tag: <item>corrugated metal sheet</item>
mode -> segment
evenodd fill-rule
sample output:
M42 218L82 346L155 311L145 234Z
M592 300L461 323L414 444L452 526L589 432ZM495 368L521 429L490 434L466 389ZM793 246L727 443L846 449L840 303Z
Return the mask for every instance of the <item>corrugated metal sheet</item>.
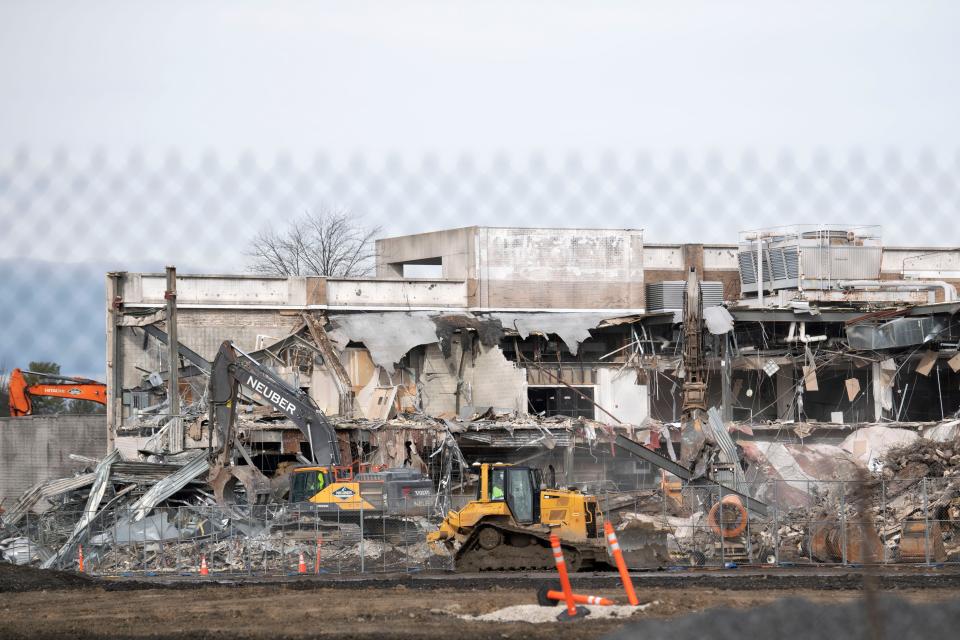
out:
M205 455L200 455L187 463L176 472L153 485L131 508L133 513L132 519L135 523L143 518L158 504L176 493L196 477L209 470L209 461Z
M837 239L794 236L776 240L765 245L763 252L763 278L766 290L797 289L802 281L805 288L828 289L835 280L876 279L880 277L883 248L877 245L833 244ZM745 293L756 292L758 278L756 245L743 243L739 248L738 259L742 288Z
M882 246L831 246L827 247L802 247L803 280L879 279L880 275L882 252Z
M51 497L84 487L93 483L96 477L96 473L87 473L78 476L43 482L33 487L23 494L13 509L9 510L3 517L3 523L8 526L17 524L40 499Z
M96 515L109 482L111 465L120 459L120 450L114 450L99 463L95 471L95 479L89 494L82 517L77 521L70 537L52 557L46 559L42 564L42 568L50 568L62 558L70 556L76 544Z
M488 431L482 432L468 432L460 434L463 447L470 443L484 444L488 446L506 448L512 448L528 446L540 446L545 440L547 434L539 431L528 430L512 434L499 434ZM572 434L565 431L549 431L555 447L567 447L572 445Z
M111 468L111 479L125 483L138 483L158 481L177 471L180 467L179 465L144 462L134 462L126 461L114 463Z
M857 350L873 350L899 348L915 345L919 345L933 340L946 329L946 321L937 317L923 317L919 318L898 318L879 325L861 324L846 327L847 340L851 348Z

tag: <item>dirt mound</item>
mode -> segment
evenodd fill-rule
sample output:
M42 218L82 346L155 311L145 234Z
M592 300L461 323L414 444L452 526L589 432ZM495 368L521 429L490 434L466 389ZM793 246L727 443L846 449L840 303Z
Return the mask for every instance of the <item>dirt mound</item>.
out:
M768 605L748 610L715 609L670 620L652 620L630 625L606 636L606 640L624 640L638 638L649 640L680 640L708 638L712 640L741 640L752 637L790 639L823 638L851 638L870 637L870 620L862 600L840 605L830 605L797 598L787 598ZM880 637L908 640L944 637L945 630L960 628L960 599L939 603L919 604L892 597L880 597L874 621Z
M81 588L93 585L93 580L80 574L51 570L46 570L0 562L0 593L45 590Z

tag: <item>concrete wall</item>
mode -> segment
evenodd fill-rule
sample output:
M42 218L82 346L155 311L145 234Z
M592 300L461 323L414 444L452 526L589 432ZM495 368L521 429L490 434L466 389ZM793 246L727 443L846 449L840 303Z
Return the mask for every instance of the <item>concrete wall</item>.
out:
M178 309L178 340L207 360L212 361L223 340L233 340L243 351L252 351L258 348L258 336L264 336L266 344L285 337L302 322L299 312L286 313L282 311L251 309ZM144 374L140 369L151 371L167 371L167 347L161 343L144 335L141 329L125 327L120 331L122 355L123 384L125 388L137 386ZM165 330L165 323L160 323L159 327Z
M597 373L597 379L596 402L614 415L623 424L639 425L649 414L649 400L647 386L636 384L636 372L630 369L622 371L619 375L616 369L610 368L598 368ZM598 421L610 424L617 424L612 418L602 411L596 410L595 417Z
M643 309L645 300L642 230L585 229L479 228L477 244L479 295L474 305L484 308L499 309Z
M178 309L228 309L250 311L371 307L401 307L424 306L434 308L467 307L467 287L464 274L453 279L445 274L443 279L401 281L393 277L387 276L379 279L365 278L278 277L241 275L205 275L179 274L177 280ZM126 307L155 309L164 307L165 275L128 273L123 276L121 298ZM458 268L452 271L463 274L463 269Z
M526 371L506 359L499 347L485 348L481 346L475 356L468 353L464 368L461 407L471 406L479 408L492 407L507 409L527 413L527 390ZM437 344L425 346L420 380L422 405L425 412L431 415L456 414L457 372L461 354L459 340L453 343L450 359L444 358Z
M369 307L381 308L386 307L411 308L423 307L436 308L463 308L467 306L467 286L465 280L427 280L351 279L327 280L326 296L327 306L348 308Z
M960 249L939 247L884 247L881 268L881 278L887 280L908 279L941 280L953 285L960 292ZM936 292L936 301L943 301L945 294L941 291Z
M247 276L227 275L187 275L177 277L177 305L190 305L212 303L224 305L306 305L306 277ZM124 300L151 303L161 306L165 305L166 277L161 274L131 274L124 288Z
M376 240L376 273L378 278L403 278L403 263L415 264L440 258L442 268L442 278L447 279L467 280L475 277L475 241L478 227L459 228Z
M377 274L379 278L402 278L404 264L423 264L440 259L443 279L465 280L468 306L492 309L642 309L644 305L643 236L641 230L468 227L385 239L377 241Z
M469 373L465 375L465 380L470 388L470 396L474 407L490 406L509 409L522 413L527 412L527 390L526 371L507 359L499 347L484 348L480 345L479 352L472 361Z
M28 488L42 481L71 475L83 465L68 459L70 453L92 457L104 457L107 447L106 415L86 415L82 416L33 416L13 418L0 418L0 498L6 498L7 508Z

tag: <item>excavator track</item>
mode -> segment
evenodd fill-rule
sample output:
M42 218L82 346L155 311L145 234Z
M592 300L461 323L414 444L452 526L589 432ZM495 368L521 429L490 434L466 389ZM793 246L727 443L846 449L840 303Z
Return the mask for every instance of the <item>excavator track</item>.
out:
M455 554L455 569L461 572L550 570L555 566L548 534L496 523L486 523L474 529ZM606 564L606 555L602 548L587 542L579 544L563 542L562 547L568 570L574 572L598 562Z

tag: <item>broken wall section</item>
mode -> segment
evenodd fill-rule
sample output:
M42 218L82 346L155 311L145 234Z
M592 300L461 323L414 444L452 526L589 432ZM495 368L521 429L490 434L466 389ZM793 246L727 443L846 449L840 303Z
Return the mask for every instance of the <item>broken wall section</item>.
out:
M469 407L478 410L493 407L519 413L526 413L527 401L527 386L526 371L507 359L499 346L485 347L479 341L465 340L471 345L464 351L464 333L453 338L450 358L444 358L439 346L434 343L423 348L422 364L418 381L423 411L428 415L455 415ZM461 359L463 360L462 378L458 384Z

